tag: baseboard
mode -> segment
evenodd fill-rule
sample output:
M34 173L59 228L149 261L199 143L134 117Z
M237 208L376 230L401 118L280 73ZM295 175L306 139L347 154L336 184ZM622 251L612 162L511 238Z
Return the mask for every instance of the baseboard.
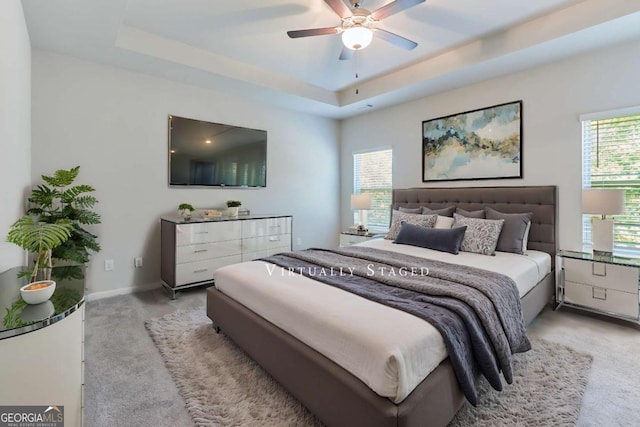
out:
M144 285L132 287L120 288L112 290L106 291L94 292L87 294L85 300L88 302L98 300L115 296L124 295L147 291L161 288L161 284L158 282L154 283L151 283Z

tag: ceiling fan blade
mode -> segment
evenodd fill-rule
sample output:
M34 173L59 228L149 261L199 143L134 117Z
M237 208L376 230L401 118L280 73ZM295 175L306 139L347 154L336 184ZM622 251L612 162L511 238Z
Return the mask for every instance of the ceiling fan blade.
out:
M409 8L419 4L425 2L425 0L396 0L387 4L372 12L371 15L375 20L379 21L387 17L405 10Z
M339 57L339 60L348 60L352 59L353 55L354 55L355 51L346 47L343 46L341 53Z
M375 29L374 35L396 46L407 50L411 50L417 47L417 43L396 34L380 29Z
M351 10L347 7L343 0L324 0L326 4L330 6L333 11L341 18L344 19L350 17L352 14Z
M324 35L337 34L339 31L339 29L335 27L330 27L326 28L320 28L314 29L298 30L288 31L287 34L290 38L296 38L313 36Z

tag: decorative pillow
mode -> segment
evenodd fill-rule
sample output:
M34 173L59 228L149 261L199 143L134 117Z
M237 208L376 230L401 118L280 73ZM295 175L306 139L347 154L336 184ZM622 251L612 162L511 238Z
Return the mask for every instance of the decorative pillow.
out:
M519 254L523 254L526 249L525 242L525 236L528 230L527 228L531 221L534 213L503 213L485 206L486 218L492 220L504 219L504 224L496 248L498 251L515 253Z
M439 229L422 227L406 223L403 223L394 243L416 246L454 254L458 254L467 228L466 226L450 229Z
M423 206L422 209L422 213L425 214L435 214L448 217L452 217L454 212L457 208L454 206L438 209L432 209Z
M439 215L438 214L434 228L441 229L451 229L453 225L454 221L455 220L451 217Z
M488 255L494 255L497 244L504 221L504 219L496 220L491 220L465 217L456 213L454 216L454 227L468 226L461 245L460 250L470 252Z
M392 210L392 219L390 229L384 239L395 240L403 222L424 227L433 227L436 221L437 215L420 215L405 213L396 210Z
M485 211L483 210L467 211L463 209L459 208L457 208L455 213L456 213L465 217L471 218L475 218L484 219L485 217Z
M404 213L421 214L423 211L422 207L414 208L399 207L398 209L399 211Z

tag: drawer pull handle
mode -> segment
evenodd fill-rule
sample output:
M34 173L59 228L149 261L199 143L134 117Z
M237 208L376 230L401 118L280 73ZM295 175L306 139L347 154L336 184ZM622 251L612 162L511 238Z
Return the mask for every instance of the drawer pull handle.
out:
M206 231L201 231L199 232L194 233L196 234L207 234L210 232Z
M207 269L201 269L199 270L194 270L193 273L201 273L206 272L209 270Z
M271 237L270 236L269 241L278 241L281 239L278 237Z
M606 300L607 298L607 289L593 288L592 289L592 298L595 299L602 300Z
M605 277L607 276L606 269L606 264L602 264L592 263L592 275L595 276L601 277ZM596 271L596 266L602 267L598 269L600 271Z
M200 250L195 250L192 252L196 253L199 253L208 252L208 249L202 249Z

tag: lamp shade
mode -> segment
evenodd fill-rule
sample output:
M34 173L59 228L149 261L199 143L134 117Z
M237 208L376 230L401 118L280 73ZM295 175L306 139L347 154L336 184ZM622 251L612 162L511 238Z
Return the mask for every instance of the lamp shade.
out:
M584 214L605 215L619 215L624 212L625 194L625 190L615 189L584 189L582 195L582 209Z
M351 194L351 209L358 210L367 210L371 209L372 203L371 195L366 193L361 193L357 194Z
M369 28L356 24L342 33L342 39L344 46L350 49L354 50L358 50L366 48L371 42L373 38L373 33Z

